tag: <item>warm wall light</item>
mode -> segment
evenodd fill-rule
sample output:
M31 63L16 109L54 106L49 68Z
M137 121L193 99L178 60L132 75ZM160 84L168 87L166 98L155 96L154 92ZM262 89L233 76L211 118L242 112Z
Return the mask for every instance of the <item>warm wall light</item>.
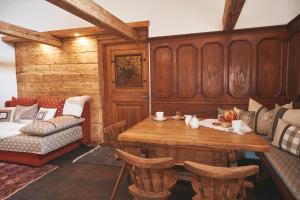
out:
M79 33L76 33L74 34L76 38L77 37L79 36Z
M50 46L49 45L41 44L40 45L41 50L45 53L48 53L55 50L56 49L58 48Z
M83 46L88 45L89 42L87 38L83 37L79 37L81 38L78 38L78 43L79 41L80 45L85 45Z

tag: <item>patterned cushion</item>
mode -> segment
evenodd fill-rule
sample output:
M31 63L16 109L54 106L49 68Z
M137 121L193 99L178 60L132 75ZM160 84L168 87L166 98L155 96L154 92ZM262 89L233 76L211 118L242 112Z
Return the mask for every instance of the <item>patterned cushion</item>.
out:
M31 106L22 106L18 105L15 110L14 115L14 121L17 122L18 122L23 119L24 120L31 120L35 119L36 115L38 111L38 106L39 105L35 104Z
M253 111L248 111L240 110L238 113L238 119L241 120L250 127L251 127L252 129L254 120L255 114L255 112Z
M255 113L253 125L252 127L254 131L255 132L262 135L268 135L270 131L271 125L272 127L272 122L274 115L274 110L272 110L270 111L261 104L250 98L249 100L249 104L248 111L254 111Z
M273 145L283 150L293 154L297 156L300 156L300 128L293 126L283 120L279 119L278 123L276 127L275 134L273 139L272 144Z
M296 199L300 199L300 166L300 161L299 157L293 155L279 149L271 145L270 146L270 150L269 152L265 152L264 154L267 159L280 178L290 191Z
M35 98L18 98L12 97L10 103L10 107L16 107L17 105L24 106L31 106L35 104L37 102Z
M85 120L82 118L78 118L71 116L61 116L45 121L36 121L22 128L21 129L20 131L27 134L39 136L44 136L52 134L60 131L77 125L82 123Z
M57 99L42 97L38 98L37 100L39 107L48 108L56 108L57 110L55 116L61 116L63 112L64 102L65 104L65 99Z
M274 113L274 117L272 121L272 125L270 130L269 133L269 139L272 140L274 140L273 139L275 132L279 119L282 119L287 122L294 126L299 127L300 127L300 109L288 109L277 106L275 109Z
M15 107L6 107L8 108L4 108L0 109L0 122L13 122Z

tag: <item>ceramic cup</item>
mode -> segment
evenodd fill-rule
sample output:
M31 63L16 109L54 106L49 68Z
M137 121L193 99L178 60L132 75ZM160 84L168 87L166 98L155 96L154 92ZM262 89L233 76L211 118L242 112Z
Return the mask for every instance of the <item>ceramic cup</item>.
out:
M188 127L192 118L192 115L184 115L186 127L187 125Z
M157 118L159 120L164 118L164 112L158 111L160 112L156 112L155 114L156 116L156 120Z
M232 120L232 127L234 131L240 131L242 127L242 120Z

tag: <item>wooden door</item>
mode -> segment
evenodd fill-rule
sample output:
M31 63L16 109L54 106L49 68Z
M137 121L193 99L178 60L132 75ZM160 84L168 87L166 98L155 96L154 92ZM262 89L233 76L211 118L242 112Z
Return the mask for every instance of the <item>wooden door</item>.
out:
M127 128L132 126L146 118L149 114L149 80L148 76L149 72L148 61L148 45L146 44L133 44L111 45L105 47L104 83L105 81L104 90L104 102L103 106L104 116L104 126L110 125L121 120L126 120Z

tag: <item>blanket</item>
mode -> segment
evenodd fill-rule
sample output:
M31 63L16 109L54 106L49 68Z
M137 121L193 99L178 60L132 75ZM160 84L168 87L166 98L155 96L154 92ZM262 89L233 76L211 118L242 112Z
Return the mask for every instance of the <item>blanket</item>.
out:
M21 134L20 129L25 126L27 125L22 123L8 122L1 122L0 125L0 138L1 140L6 138L9 137L15 136Z

